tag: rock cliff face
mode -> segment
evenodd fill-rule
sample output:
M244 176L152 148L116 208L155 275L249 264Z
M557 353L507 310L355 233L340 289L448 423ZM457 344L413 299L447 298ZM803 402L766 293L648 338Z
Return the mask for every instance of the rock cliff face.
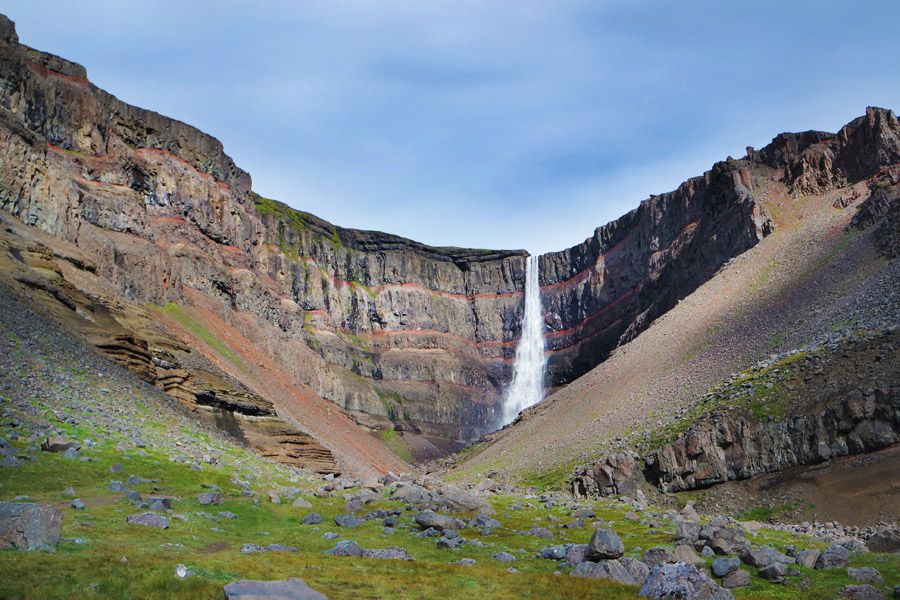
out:
M812 132L780 135L759 152L750 147L745 158L720 162L704 175L687 181L674 192L651 197L625 216L596 230L593 236L577 247L541 256L541 283L547 323L551 381L555 384L571 381L601 362L617 345L628 341L708 279L729 260L748 249L770 232L773 225L760 206L760 199L773 184L783 184L792 195L819 194L873 177L881 182L873 192L879 199L879 216L896 214L888 209L897 192L886 172L900 161L900 125L893 111L869 108L865 116L852 121L838 133ZM886 228L896 226L890 216Z
M676 492L701 488L803 465L818 464L837 457L860 454L885 448L900 441L900 356L897 349L898 333L891 330L859 340L846 341L810 354L796 354L761 371L740 377L723 393L714 395L727 406L708 411L676 438L640 456L632 451L624 451L578 469L571 482L575 496L603 496L626 493L641 483L648 482L663 492Z
M84 67L19 44L13 24L0 15L0 207L23 222L77 246L94 259L96 272L128 299L151 305L204 303L280 364L282 369L328 399L379 424L451 440L474 438L495 426L520 331L525 252L435 248L384 233L345 229L253 193L250 176L233 163L217 140L184 123L126 104L88 82ZM601 228L583 244L541 257L540 272L551 356L548 384L563 384L601 362L617 344L632 337L713 274L721 265L759 241L772 227L756 198L758 181L782 180L799 192L863 178L897 158L897 119L890 111L872 110L836 135L817 133L779 136L772 145L741 160L724 162L668 194L655 196L621 219ZM177 393L178 376L168 382Z

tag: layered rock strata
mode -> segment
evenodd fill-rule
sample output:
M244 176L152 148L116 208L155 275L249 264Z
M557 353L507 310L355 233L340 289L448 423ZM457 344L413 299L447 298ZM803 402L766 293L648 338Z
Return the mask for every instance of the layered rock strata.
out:
M345 229L253 193L250 176L232 163L219 141L186 124L124 103L89 82L84 67L19 44L12 22L0 16L0 207L25 223L75 245L92 260L92 268L128 300L155 305L204 303L293 376L322 396L351 411L369 414L396 428L413 429L450 440L471 439L495 426L521 326L525 252L431 247L388 234ZM817 132L780 135L771 145L740 160L727 160L670 193L650 198L626 216L597 230L584 244L540 257L540 273L551 357L548 385L566 383L602 361L616 345L633 337L732 258L758 242L772 227L760 204L760 192L775 181L800 194L865 178L898 159L897 121L892 112L873 109L835 135ZM163 383L188 398L176 376Z

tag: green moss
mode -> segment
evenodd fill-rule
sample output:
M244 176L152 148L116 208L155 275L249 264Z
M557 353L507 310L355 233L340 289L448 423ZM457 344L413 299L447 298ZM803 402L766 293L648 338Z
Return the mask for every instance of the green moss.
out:
M400 458L410 463L414 462L414 458L402 437L392 428L388 428L378 432L378 436L385 445Z
M174 303L169 303L156 309L182 326L193 334L223 358L242 371L249 372L249 368L242 358L201 324L191 317L184 307Z

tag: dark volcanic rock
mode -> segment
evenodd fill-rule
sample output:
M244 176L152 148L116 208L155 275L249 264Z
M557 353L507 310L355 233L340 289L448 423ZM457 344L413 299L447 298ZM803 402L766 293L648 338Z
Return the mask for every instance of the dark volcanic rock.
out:
M609 579L627 585L635 585L639 583L629 571L619 560L612 559L610 560L602 560L598 562L585 561L577 565L575 569L571 572L572 576L580 577Z
M681 563L663 565L653 568L640 589L639 595L655 599L679 600L732 600L733 596L728 590L720 587L703 573L693 566Z
M417 514L414 519L417 525L424 530L431 528L441 531L448 529L457 529L457 520L449 516L440 514L430 510L424 510Z
M591 561L620 558L624 552L624 546L622 541L616 532L609 529L598 528L592 535L588 545L586 556L586 560Z
M33 550L54 551L60 540L62 519L60 511L49 505L19 502L0 502L0 548L8 548L22 550Z
M126 520L128 524L137 524L149 527L165 529L169 528L169 522L167 518L152 512L145 512L143 513L129 515Z

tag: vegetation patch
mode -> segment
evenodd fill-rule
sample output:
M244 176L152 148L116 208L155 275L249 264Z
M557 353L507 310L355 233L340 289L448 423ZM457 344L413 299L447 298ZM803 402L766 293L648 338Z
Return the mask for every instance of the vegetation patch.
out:
M195 320L182 306L174 303L167 303L166 305L158 307L156 309L182 326L234 366L245 372L250 372L249 368L243 359L210 331L200 323Z

